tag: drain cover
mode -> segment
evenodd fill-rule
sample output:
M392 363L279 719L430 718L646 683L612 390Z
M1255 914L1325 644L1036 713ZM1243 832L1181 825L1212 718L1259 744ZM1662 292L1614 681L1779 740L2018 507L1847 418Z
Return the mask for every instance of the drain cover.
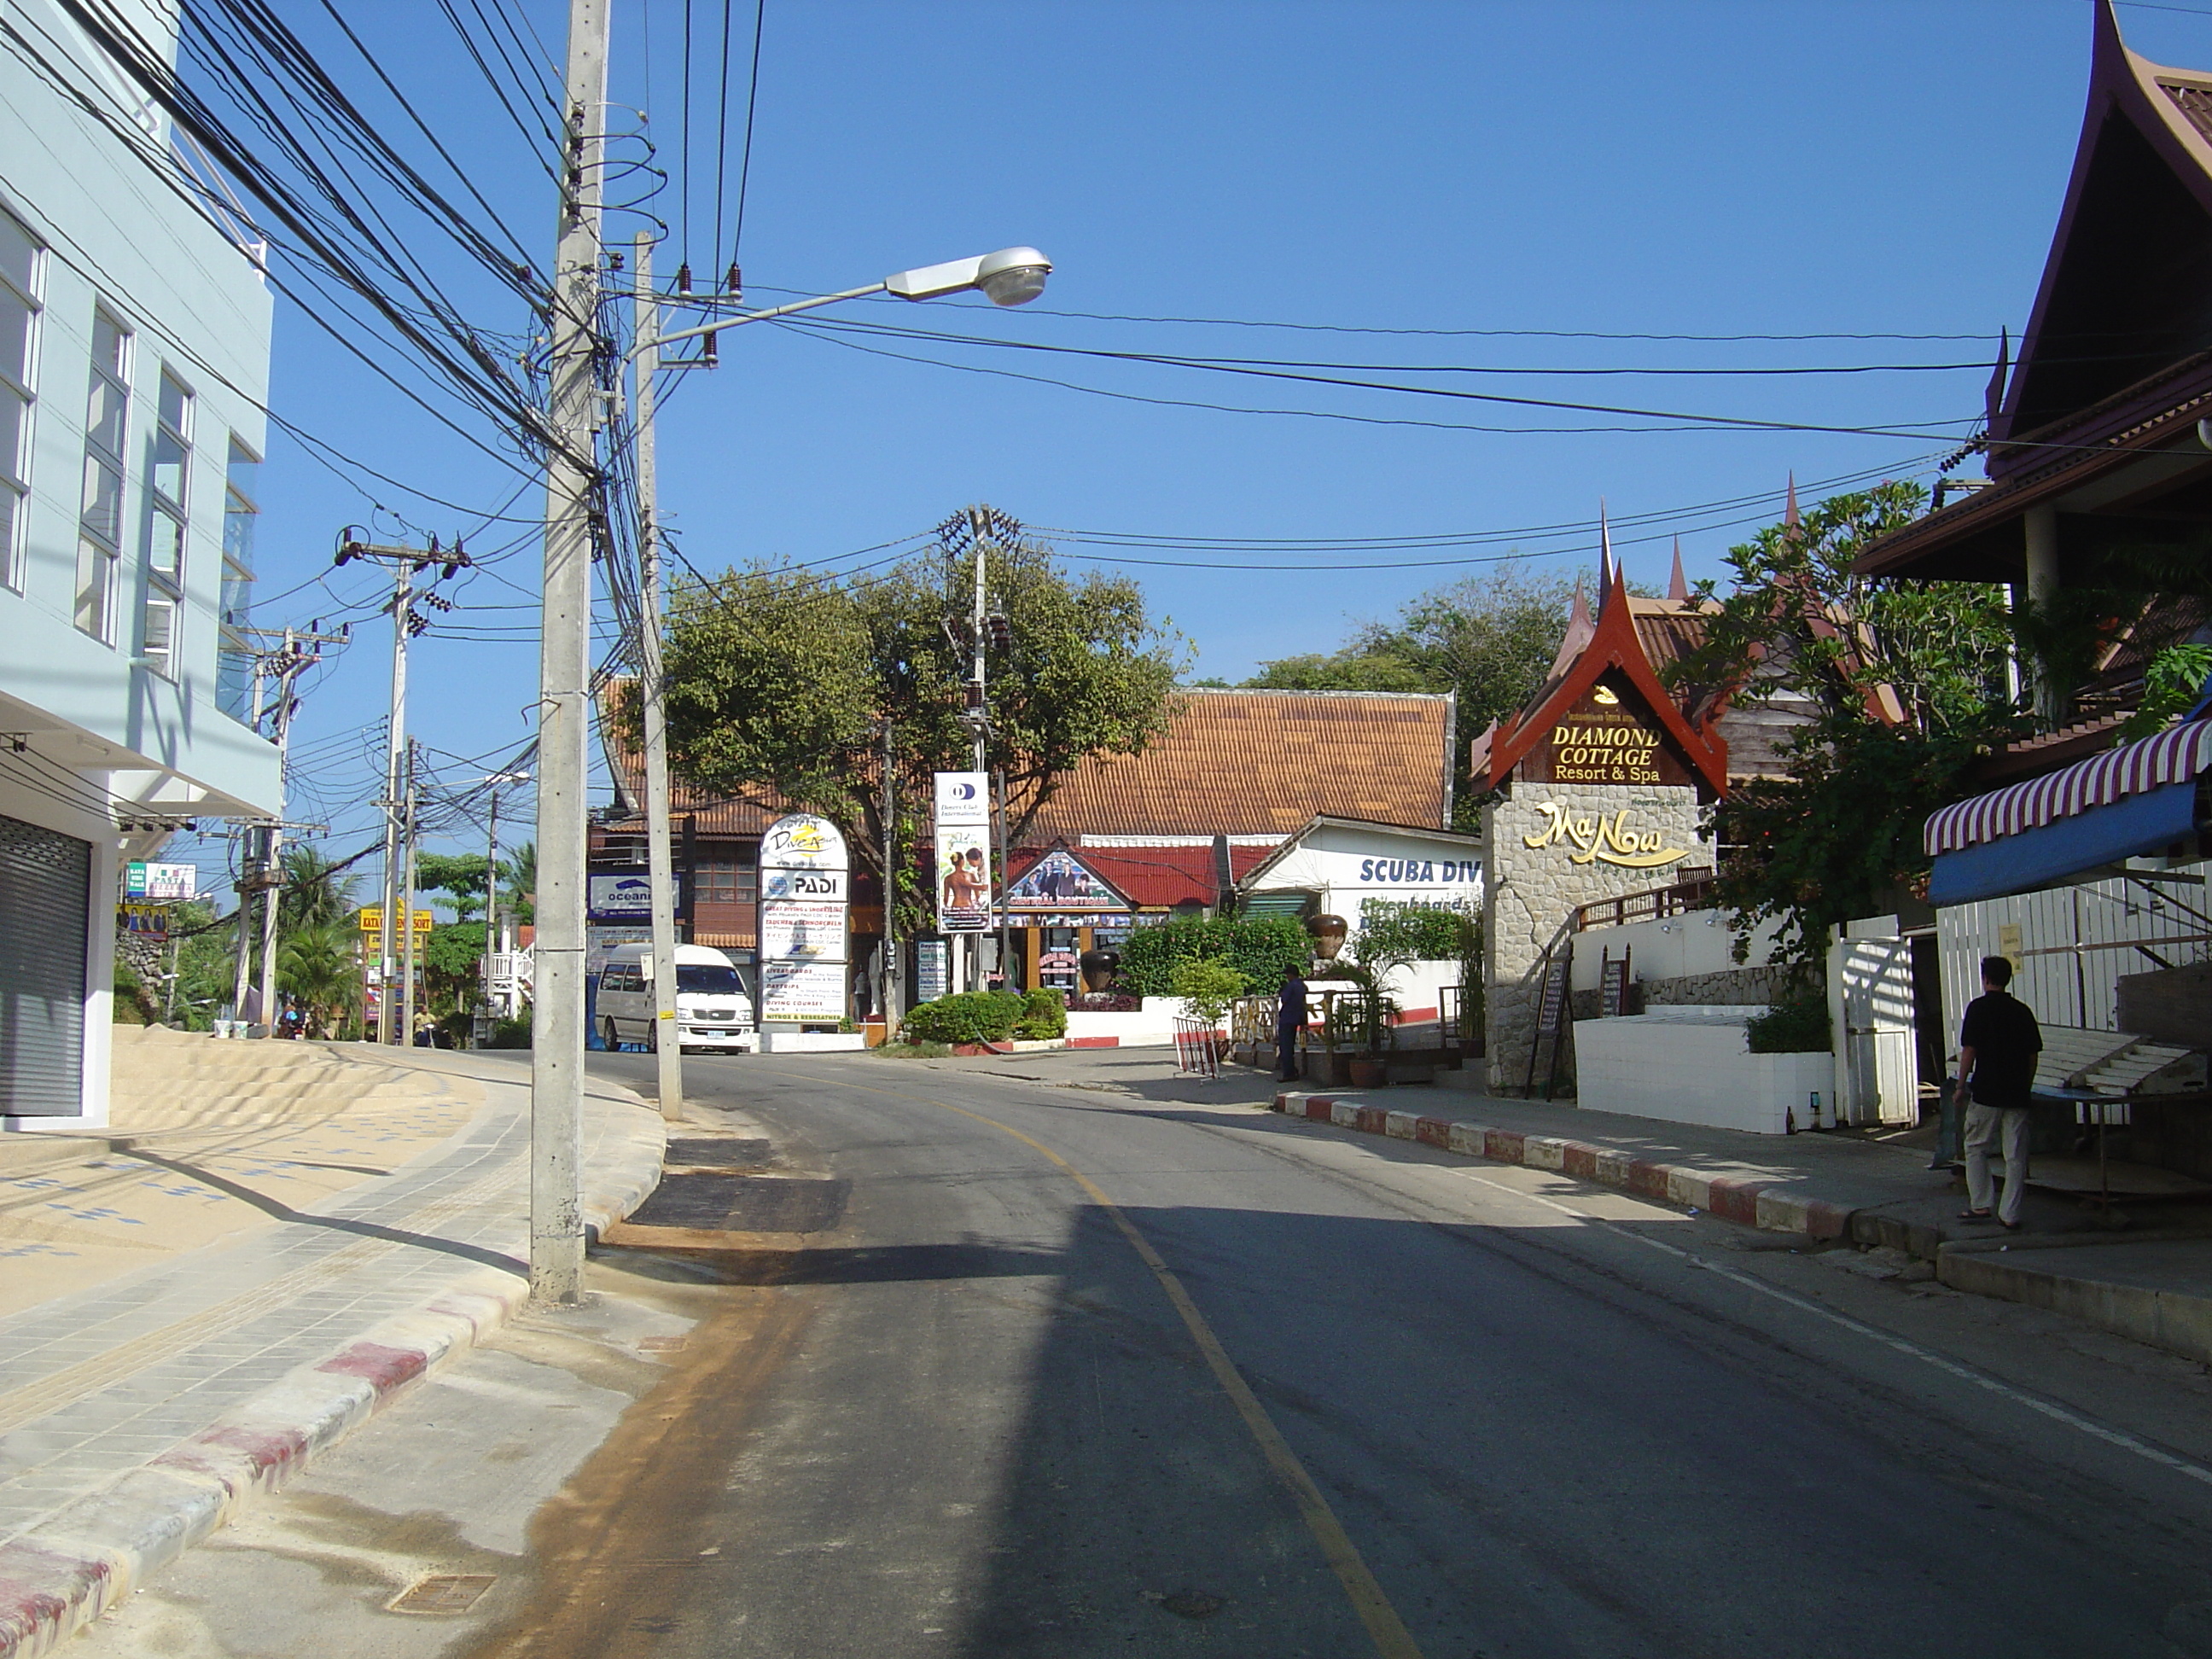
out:
M701 1171L671 1175L626 1220L633 1227L677 1227L768 1232L816 1232L835 1228L842 1217L851 1183L842 1179L734 1175Z
M468 1613L496 1580L494 1575L437 1575L423 1577L388 1604L388 1610L402 1613L449 1616Z
M725 1137L672 1137L666 1142L665 1162L671 1165L731 1168L750 1168L768 1163L772 1156L771 1141L763 1138Z
M681 1336L650 1336L641 1339L637 1346L641 1352L679 1352L686 1348L687 1338Z

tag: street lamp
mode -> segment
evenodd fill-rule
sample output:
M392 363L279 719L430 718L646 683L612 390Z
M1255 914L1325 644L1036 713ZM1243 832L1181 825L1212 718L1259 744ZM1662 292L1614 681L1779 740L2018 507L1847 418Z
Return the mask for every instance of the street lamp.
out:
M915 302L971 290L981 292L996 305L1012 307L1029 303L1042 293L1053 267L1048 258L1035 247L1016 246L986 254L897 272L875 283L750 313L743 313L677 331L653 334L634 343L629 357L685 338L713 336L723 329L750 322L769 320L848 300L888 293ZM661 295L658 303L709 306L716 303L715 296Z

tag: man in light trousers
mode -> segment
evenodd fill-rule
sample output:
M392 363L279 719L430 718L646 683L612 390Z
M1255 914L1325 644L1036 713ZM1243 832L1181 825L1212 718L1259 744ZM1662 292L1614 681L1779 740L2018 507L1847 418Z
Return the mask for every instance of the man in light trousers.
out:
M1970 1202L1960 1218L1978 1223L1994 1219L2008 1231L2019 1231L2028 1164L2029 1106L2037 1059L2043 1047L2039 1027L2032 1012L2008 992L2014 969L2008 957L1994 956L1983 958L1980 972L1984 994L1969 1005L1961 1024L1958 1088L1971 1094L1965 1122L1964 1150ZM1990 1155L1992 1146L1999 1143L2005 1171L2002 1200L1992 1210Z

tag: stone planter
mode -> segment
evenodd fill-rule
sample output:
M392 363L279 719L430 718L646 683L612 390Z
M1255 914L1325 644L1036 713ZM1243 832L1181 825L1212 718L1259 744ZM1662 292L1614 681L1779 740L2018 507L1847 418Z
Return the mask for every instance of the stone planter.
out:
M1359 1056L1348 1060L1349 1081L1353 1088L1366 1089L1384 1086L1389 1079L1389 1068L1382 1060Z

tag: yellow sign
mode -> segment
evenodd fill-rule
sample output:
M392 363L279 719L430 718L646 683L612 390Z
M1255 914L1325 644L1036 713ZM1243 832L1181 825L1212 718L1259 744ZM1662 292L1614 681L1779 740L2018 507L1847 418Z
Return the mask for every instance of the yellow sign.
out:
M358 926L364 933L381 933L385 913L380 906L362 907L358 912ZM418 936L431 933L434 920L434 912L428 909L415 909L411 915L411 932Z
M1665 781L1659 766L1660 734L1628 715L1614 715L1610 721L1577 714L1562 721L1553 734L1553 775L1555 781L1655 784ZM1618 699L1608 695L1599 701L1618 703Z
M2022 927L2017 923L2002 923L1998 926L1998 946L1997 952L2009 962L2016 973L2024 968L2025 961Z
M1571 847L1570 859L1573 864L1587 866L1595 860L1627 868L1644 869L1659 868L1688 857L1691 849L1667 847L1665 831L1631 829L1628 808L1607 816L1578 816L1558 802L1538 803L1535 810L1546 821L1537 833L1522 837L1530 849L1560 844Z

